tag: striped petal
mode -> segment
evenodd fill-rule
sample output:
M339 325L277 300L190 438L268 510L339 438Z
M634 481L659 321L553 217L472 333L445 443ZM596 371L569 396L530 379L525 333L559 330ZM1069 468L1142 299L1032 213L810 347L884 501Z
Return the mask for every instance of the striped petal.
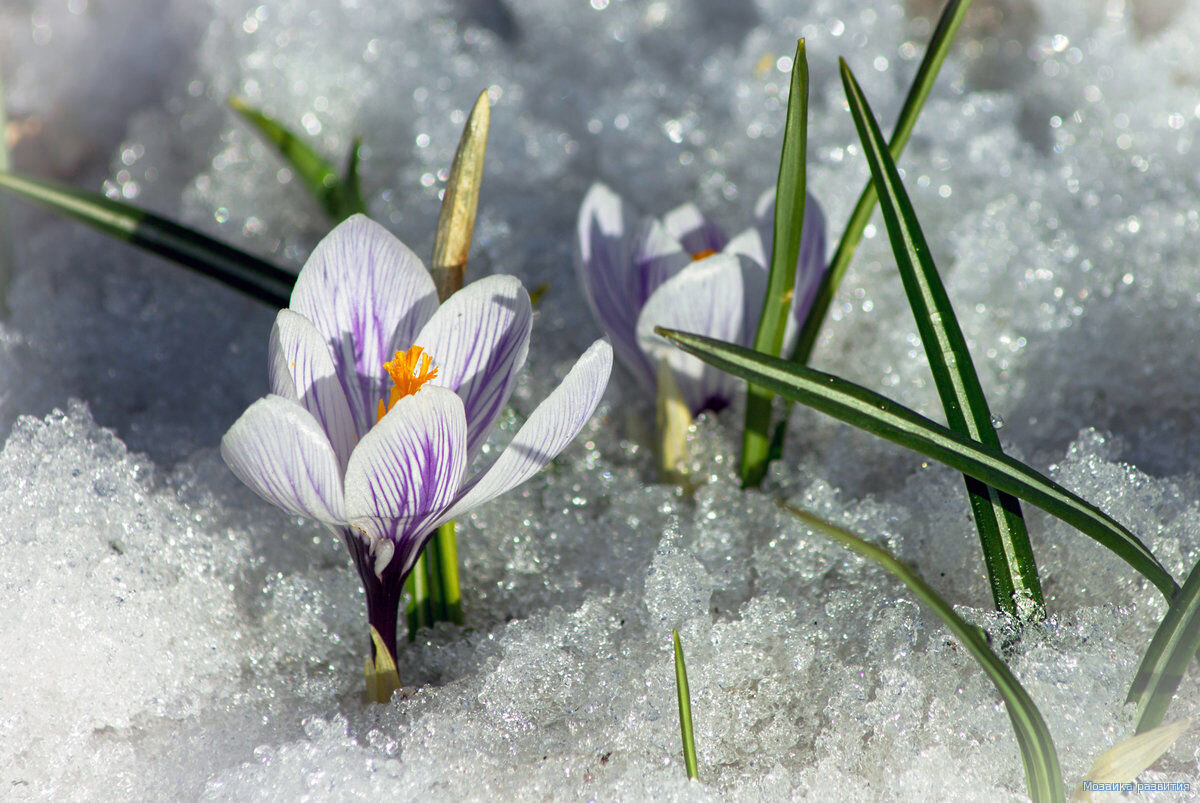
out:
M309 320L326 340L360 438L374 423L376 403L383 398L386 373L382 364L393 356L395 349L406 350L417 333L439 306L433 281L418 257L386 229L362 215L354 215L339 225L318 244L299 275L289 307Z
M737 343L745 343L753 338L765 292L767 274L761 267L746 257L725 253L697 261L661 286L644 307L638 321L638 333L642 348L656 361L665 360L674 373L679 391L694 416L706 409L720 410L732 401L740 381L681 351L654 333L654 327L662 326Z
M273 394L297 402L316 418L328 437L343 471L358 434L344 392L326 340L309 321L298 313L285 309L278 313L269 344L270 388Z
M227 465L239 479L267 501L291 514L313 518L328 524L339 524L345 521L341 469L333 449L321 426L313 416L296 402L271 394L252 404L234 424L222 439L221 454Z
M466 421L468 463L479 452L510 395L526 359L532 322L532 310L528 294L517 278L497 274L469 284L447 299L417 336L415 342L431 355L439 373L433 383L456 392L463 399Z
M689 262L690 258L661 224L651 220L639 220L618 195L602 183L592 185L585 197L578 217L576 263L578 279L593 314L611 340L616 355L646 388L654 387L654 369L638 347L636 335L637 313L655 288Z
M591 416L604 392L612 368L613 350L606 340L597 340L580 358L562 382L533 412L495 463L469 483L460 493L453 506L436 520L436 525L456 518L525 482L558 455L575 436Z
M462 484L466 468L466 425L462 400L450 390L429 384L410 396L400 399L360 442L352 454L346 470L346 509L348 521L363 532L371 543L385 537L395 545L393 560L400 560L402 571L407 571L433 527L432 523L453 501Z
M678 242L689 255L696 255L708 252L720 252L725 248L728 239L720 228L706 218L694 204L688 202L667 213L662 220L663 226L667 233Z

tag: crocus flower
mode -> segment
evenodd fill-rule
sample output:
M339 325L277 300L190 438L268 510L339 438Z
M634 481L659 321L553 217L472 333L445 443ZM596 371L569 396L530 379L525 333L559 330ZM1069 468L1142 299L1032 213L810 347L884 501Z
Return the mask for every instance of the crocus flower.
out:
M718 411L733 401L738 380L669 345L652 332L656 325L683 330L749 346L754 341L766 289L768 260L773 239L774 190L765 193L755 206L755 226L730 239L691 203L676 208L660 220L637 216L616 192L598 182L586 194L579 214L576 251L578 276L594 315L611 339L616 355L644 387L654 390L658 361L665 360L692 415L707 409ZM785 344L790 344L813 303L819 282L826 268L824 214L811 194L807 196L794 293Z
M318 520L338 532L348 546L365 587L369 618L394 656L398 608L406 577L434 529L524 482L560 453L591 416L606 386L612 363L611 346L600 339L585 352L559 386L536 408L501 455L481 474L467 475L508 399L527 354L532 317L529 297L518 279L497 274L469 284L439 305L433 281L419 258L385 229L359 214L338 225L316 248L299 275L288 308L278 312L269 347L270 394L251 405L222 439L221 454L235 475L266 500L289 513Z

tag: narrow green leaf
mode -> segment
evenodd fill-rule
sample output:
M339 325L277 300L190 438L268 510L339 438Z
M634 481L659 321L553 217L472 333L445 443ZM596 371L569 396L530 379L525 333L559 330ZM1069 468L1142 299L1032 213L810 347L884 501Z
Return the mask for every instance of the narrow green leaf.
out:
M0 315L8 315L8 293L13 278L14 256L10 211L5 198L0 198ZM10 156L7 141L7 128L5 92L2 71L0 71L0 172L8 172L11 168Z
M294 275L272 264L166 219L130 205L47 181L32 179L0 170L0 186L63 215L84 223L106 234L193 269L273 306L286 308L295 279Z
M806 200L806 164L807 114L809 79L804 39L797 42L793 64L781 158L778 172L772 248L768 285L754 343L756 351L777 356L781 353L794 288ZM767 390L751 384L747 390L745 424L740 471L743 487L753 487L761 484L767 470L771 444L771 423L774 395Z
M675 673L683 750L686 771L688 779L698 779L698 765L694 741L689 688L683 652L677 630L673 630Z
M405 582L409 598L406 606L408 638L410 642L415 641L417 633L422 627L431 627L436 620L434 613L431 586L431 571L430 562L437 559L436 549L427 545L418 557Z
M880 198L881 209L899 270L949 426L954 431L1001 451L988 405L966 343L913 208L871 109L845 61L839 62L847 100ZM1034 557L1018 500L966 476L967 491L979 536L996 609L1020 619L1044 617L1045 609Z
M862 191L833 256L828 270L823 276L808 316L802 326L791 356L796 363L807 364L832 301L873 212L877 199L874 183L869 180ZM971 0L949 0L942 12L902 107L889 144L889 150L893 160L898 160L909 139L952 43L971 4Z
M1169 601L1179 588L1169 573L1137 537L1102 511L1031 468L1001 452L967 438L867 388L797 364L703 336L659 328L655 331L719 369L766 387L780 395L924 455L1045 510L1102 544L1153 583Z
M456 525L453 520L442 525L437 529L433 542L438 553L439 589L446 620L461 626L464 622L458 566L456 534Z
M279 122L247 104L245 100L235 96L228 99L228 105L276 149L293 170L329 218L336 224L353 214L365 212L365 205L358 193L356 164L358 152L357 140L351 151L351 171L347 174L354 179L354 186L348 186L338 176L333 166Z
M462 287L474 227L482 177L490 115L490 104L486 90L479 96L466 122L449 174L437 228L431 269L439 292L439 297L443 300Z
M1033 801L1064 801L1064 790L1057 755L1049 729L1033 701L1006 665L990 648L978 629L964 621L940 595L919 576L885 550L860 538L850 531L832 524L806 511L781 502L780 506L812 528L878 564L898 578L923 602L937 614L982 668L996 687L1005 703L1021 751L1029 794Z
M1158 627L1140 664L1130 689L1127 702L1137 701L1139 709L1136 732L1141 733L1161 724L1167 709L1189 665L1200 649L1200 561L1191 571L1179 592L1171 601L1167 613Z

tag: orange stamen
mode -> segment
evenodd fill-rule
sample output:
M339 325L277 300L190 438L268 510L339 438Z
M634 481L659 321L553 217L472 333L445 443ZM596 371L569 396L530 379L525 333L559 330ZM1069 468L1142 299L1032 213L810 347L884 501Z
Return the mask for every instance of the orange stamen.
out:
M692 261L698 261L714 255L719 252L713 249L708 249L692 254Z
M396 351L393 360L384 363L384 367L391 377L393 384L388 402L379 401L376 418L382 418L400 399L415 393L427 382L437 377L438 371L436 367L431 368L432 359L421 347L413 345L404 353Z

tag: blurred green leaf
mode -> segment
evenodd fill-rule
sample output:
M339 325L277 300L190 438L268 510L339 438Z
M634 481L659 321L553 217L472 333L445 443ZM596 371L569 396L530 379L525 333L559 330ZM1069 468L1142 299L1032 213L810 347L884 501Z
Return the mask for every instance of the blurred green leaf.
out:
M346 181L340 179L332 165L279 122L235 96L228 100L229 106L279 152L333 223L338 223L355 213L365 213L365 205L359 193L357 166L360 141L356 139L350 151Z
M84 223L106 234L193 269L273 306L287 307L295 275L261 259L224 244L205 235L133 206L109 199L102 195L81 191L51 182L0 171L0 186L63 215Z
M919 576L885 550L862 539L850 531L832 524L808 512L785 503L780 503L783 508L812 528L878 564L902 581L923 602L936 613L982 668L996 687L1005 703L1017 739L1025 769L1027 788L1033 801L1064 801L1064 790L1057 755L1050 732L1036 705L1006 665L990 648L978 629L964 621L940 595Z
M1089 503L1029 467L1002 452L965 437L866 388L824 373L732 344L697 335L659 328L654 331L719 369L764 386L778 394L922 454L996 488L1024 500L1065 521L1111 550L1154 584L1169 601L1178 589L1175 581L1144 544L1126 528Z

